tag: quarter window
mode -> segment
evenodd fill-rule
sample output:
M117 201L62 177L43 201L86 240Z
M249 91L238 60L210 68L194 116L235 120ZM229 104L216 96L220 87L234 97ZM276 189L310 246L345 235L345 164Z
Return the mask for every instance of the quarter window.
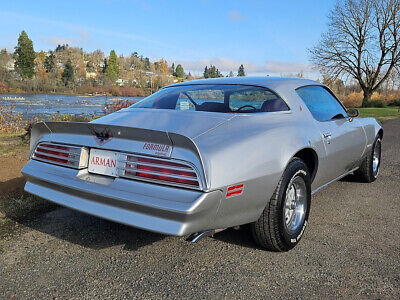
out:
M300 96L315 119L319 121L325 121L347 117L346 111L343 107L333 95L327 90L321 86L306 86L297 89L296 91L298 94Z

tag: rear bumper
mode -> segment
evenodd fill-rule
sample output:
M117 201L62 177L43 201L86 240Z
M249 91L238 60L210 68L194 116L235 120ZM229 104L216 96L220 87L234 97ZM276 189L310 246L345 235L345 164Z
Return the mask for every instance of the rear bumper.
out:
M88 173L86 169L80 171L37 161L31 159L21 170L28 180L24 188L27 192L56 203L82 212L113 221L147 230L173 235L181 236L209 229L214 229L215 219L222 197L222 192L218 190L206 193L202 192L118 178L112 178Z

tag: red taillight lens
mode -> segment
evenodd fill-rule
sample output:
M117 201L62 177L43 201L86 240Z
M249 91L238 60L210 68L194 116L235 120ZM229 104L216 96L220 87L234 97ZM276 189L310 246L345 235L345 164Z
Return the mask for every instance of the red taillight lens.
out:
M47 142L38 144L35 150L32 157L45 162L77 168L83 168L87 166L88 154L87 148L83 147L69 146L60 145Z
M191 166L181 163L173 162L161 159L156 159L127 155L124 175L128 177L132 177L160 181L168 183L172 183L186 186L199 187L199 183L197 174Z
M47 160L65 164L73 164L68 159L64 159L64 157L69 159L70 155L70 153L69 155L70 149L68 147L64 146L58 146L50 144L41 144L36 148L35 157L40 158ZM62 151L57 151L57 150L61 150Z

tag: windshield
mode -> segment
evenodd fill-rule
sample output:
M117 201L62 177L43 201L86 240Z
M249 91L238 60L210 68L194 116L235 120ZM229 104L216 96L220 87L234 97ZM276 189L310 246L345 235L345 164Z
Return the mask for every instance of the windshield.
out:
M289 109L285 102L277 95L268 89L260 87L241 85L187 85L185 86L176 86L163 89L131 106L131 108L141 108L168 109L184 111L188 110L197 111L203 111L225 113L247 113L266 112L287 111Z

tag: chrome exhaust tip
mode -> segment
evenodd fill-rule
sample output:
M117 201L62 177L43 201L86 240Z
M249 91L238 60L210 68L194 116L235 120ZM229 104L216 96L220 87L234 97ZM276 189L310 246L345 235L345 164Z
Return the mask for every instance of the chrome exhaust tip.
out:
M198 242L199 240L205 237L212 236L214 235L215 231L216 230L207 230L205 231L199 232L191 234L187 239L187 241L194 243Z
M199 241L201 239L205 237L213 236L214 234L224 230L225 229L210 229L212 230L207 230L191 234L186 240L190 242L195 243Z

